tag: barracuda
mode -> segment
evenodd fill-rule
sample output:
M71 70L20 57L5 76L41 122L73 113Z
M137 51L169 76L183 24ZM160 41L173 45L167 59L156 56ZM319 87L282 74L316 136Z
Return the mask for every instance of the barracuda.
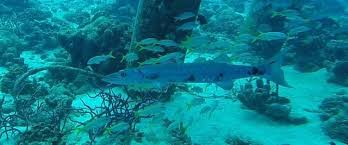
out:
M250 77L257 76L265 78L272 81L277 84L287 87L291 87L285 80L283 71L281 68L282 56L287 51L284 51L279 54L264 64L256 66L238 65L223 63L208 62L204 63L187 63L177 64L173 63L165 64L158 64L142 66L141 67L125 69L115 73L105 76L102 80L110 84L123 85L157 84L166 85L168 84L189 83L215 83L224 89L231 89L233 85L233 81L237 79Z

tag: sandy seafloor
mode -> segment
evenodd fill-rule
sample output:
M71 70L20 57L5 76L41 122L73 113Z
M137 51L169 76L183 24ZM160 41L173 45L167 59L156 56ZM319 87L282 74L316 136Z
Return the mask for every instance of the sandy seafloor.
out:
M287 79L290 85L294 86L294 88L281 88L280 93L281 96L287 96L291 101L293 113L301 116L305 116L309 119L309 123L302 125L290 125L274 122L264 116L243 108L239 102L221 98L215 99L207 99L205 104L187 110L187 104L194 96L184 93L178 93L172 97L172 101L161 106L163 112L155 112L171 119L183 119L184 125L188 126L188 135L191 136L193 143L197 143L203 145L223 145L226 135L238 135L248 137L265 145L281 145L285 144L294 145L329 145L329 141L334 141L338 145L344 144L331 139L321 131L321 122L318 114L304 111L304 109L317 110L320 103L325 97L329 97L335 93L343 89L348 90L348 88L346 88L332 84L326 82L328 75L327 71L324 69L311 73L302 73L295 71L291 65L283 67ZM146 140L158 140L157 144L167 144L161 141L165 138L164 128L161 127L162 121L156 118L151 120L143 120L137 127L147 134L152 134L152 137L145 137L143 145L155 144ZM30 68L43 66L44 62L32 52L25 52L22 56L27 64L29 64ZM88 140L88 134L72 134L67 138L71 139L71 144L75 144L79 140L81 145L84 140ZM213 91L217 95L225 95L230 93L214 87L208 87L202 95L207 96L211 96ZM200 110L205 106L214 104L218 100L218 106L216 110L210 114L200 114ZM0 140L0 145L12 145L14 141L3 139ZM82 106L79 99L75 99L73 105L76 107ZM87 104L93 104L101 100L86 99ZM7 71L5 68L0 67L0 75ZM78 98L87 99L86 95L79 95ZM139 143L133 142L133 144L141 144ZM87 119L82 117L81 120Z
M316 110L323 99L342 89L342 87L327 83L326 79L328 75L325 69L312 73L303 74L296 71L290 66L288 66L283 68L285 72L288 82L296 88L281 88L280 95L285 96L289 96L293 109L293 113L301 116L305 116L309 119L309 123L302 125L289 125L275 122L261 115L249 110L243 109L238 101L234 102L230 100L222 99L219 100L219 107L210 117L206 114L200 115L200 110L204 105L194 108L189 111L183 110L180 115L177 115L177 109L182 108L186 108L185 104L194 96L187 95L180 95L175 97L173 102L166 105L166 112L173 118L181 117L188 122L187 124L192 124L189 128L189 135L191 136L194 143L198 143L204 145L220 145L224 144L224 139L228 134L246 136L265 145L281 145L285 144L296 145L329 145L329 141L334 141L337 145L344 144L331 139L322 132L320 127L321 123L318 114L307 112L303 109L311 109ZM215 99L211 99L208 103L212 103Z

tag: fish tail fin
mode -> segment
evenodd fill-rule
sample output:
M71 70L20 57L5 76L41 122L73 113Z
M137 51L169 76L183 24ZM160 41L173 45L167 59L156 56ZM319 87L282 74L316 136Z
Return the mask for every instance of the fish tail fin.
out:
M283 69L282 71L281 66L283 62L284 55L288 52L289 48L286 48L282 50L276 55L267 61L266 64L261 65L260 67L264 69L262 70L265 70L265 75L264 73L263 77L279 85L286 87L292 88L286 81L285 79Z
M122 64L126 59L126 55L123 55L121 60L120 61Z
M138 46L141 47L137 50L140 51L142 51L146 48L143 46ZM137 47L136 46L136 48L137 48Z
M108 55L109 56L113 59L116 59L115 55L114 57L113 54L113 50L111 50Z

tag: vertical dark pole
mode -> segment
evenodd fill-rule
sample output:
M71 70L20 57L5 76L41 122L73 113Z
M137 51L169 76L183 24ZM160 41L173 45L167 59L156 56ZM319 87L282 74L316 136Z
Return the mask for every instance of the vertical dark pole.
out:
M198 11L200 6L201 0L140 0L139 2L136 19L134 23L134 26L132 38L129 51L132 52L137 53L140 59L136 62L129 65L133 66L137 66L138 62L142 62L151 58L155 58L161 55L164 55L173 52L179 52L186 53L182 48L172 49L168 51L160 53L156 53L143 51L138 51L135 43L147 38L168 39L173 40L179 43L183 40L188 36L191 35L191 31L185 32L176 32L177 27L186 22L179 23L175 21L174 17L179 15L185 12L190 12L194 13L198 16ZM168 87L167 91L165 93L157 92L146 92L146 94L151 94L152 97L157 98L157 97L164 101L167 101L169 97L173 94L175 90L175 86L173 85ZM142 96L142 91L131 91L128 95L133 95Z
M147 38L168 39L174 40L178 43L183 40L189 35L191 35L191 32L179 32L175 29L182 24L175 21L174 17L179 15L185 12L192 12L198 15L198 11L200 6L201 0L140 0L137 14L135 22L130 50L132 52L137 52L140 57L140 61L146 60L150 58L157 57L160 55L164 55L169 52L158 54L139 52L138 53L135 47L135 43ZM186 52L183 50L179 49L175 49L171 51Z

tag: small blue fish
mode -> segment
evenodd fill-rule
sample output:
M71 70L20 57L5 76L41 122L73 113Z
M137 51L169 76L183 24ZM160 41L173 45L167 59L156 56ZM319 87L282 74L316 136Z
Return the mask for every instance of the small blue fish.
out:
M248 50L252 47L250 45L243 43L238 43L240 44L236 44L232 46L232 49L237 50Z
M181 43L181 47L182 47L188 50L189 51L194 50L192 49L197 49L204 45L208 44L210 41L209 37L207 36L196 36L192 37L188 37L183 41Z
M336 49L334 48L340 49L344 49L348 48L348 41L342 40L331 40L327 43L327 47L331 49Z
M91 120L88 121L84 124L85 125L79 128L77 128L77 131L78 133L83 132L99 131L99 132L103 130L107 124L111 122L111 119L108 117L103 117L105 116L101 117Z
M250 77L255 76L263 77L276 83L283 86L290 87L287 83L284 78L284 74L280 67L281 67L282 57L286 51L283 51L265 64L257 66L236 65L224 63L207 62L205 63L187 63L177 64L173 63L165 64L157 64L142 66L137 68L133 68L125 69L120 71L103 77L102 80L110 84L125 85L157 84L162 86L170 84L191 83L215 83L222 88L227 90L232 89L233 85L233 81L237 79Z
M284 16L288 19L296 18L296 17L300 16L300 15L299 11L291 9L287 9L279 12L273 12L272 18L273 17L278 16Z
M239 42L248 43L254 40L255 38L256 37L250 34L242 34L238 36L237 39Z
M190 12L185 12L181 14L175 17L174 17L176 21L180 21L185 20L192 18L196 16L194 13Z
M87 65L96 65L101 64L101 63L106 61L110 59L115 59L115 57L111 55L111 53L108 55L102 55L93 57L88 60Z
M156 44L166 47L179 47L179 44L172 40L168 40L164 39L166 40L161 40Z
M180 59L184 57L184 54L179 52L173 52L175 53L170 53L162 56L158 58L152 58L145 61L139 64L142 65L159 64L168 63L176 63L180 61Z
M287 35L281 32L265 32L267 33L262 33L255 38L254 42L258 40L266 41L281 40L285 40L287 39Z
M144 39L137 43L139 45L143 45L141 46L146 45L152 45L158 42L159 40L155 38L147 38L145 39Z
M160 46L155 46L149 45L151 46L147 46L141 47L141 49L139 51L145 50L157 53L160 52L160 53L165 51L165 49Z
M176 29L179 31L190 31L198 27L198 23L195 21L191 22L188 22L183 24Z
M121 123L118 123L114 125L109 128L107 128L107 131L112 134L117 134L124 133L124 132L129 130L130 128L129 123L123 122L119 122Z
M298 26L300 27L296 27L294 28L289 30L288 34L291 36L295 36L299 34L307 32L311 30L311 28L304 26Z

